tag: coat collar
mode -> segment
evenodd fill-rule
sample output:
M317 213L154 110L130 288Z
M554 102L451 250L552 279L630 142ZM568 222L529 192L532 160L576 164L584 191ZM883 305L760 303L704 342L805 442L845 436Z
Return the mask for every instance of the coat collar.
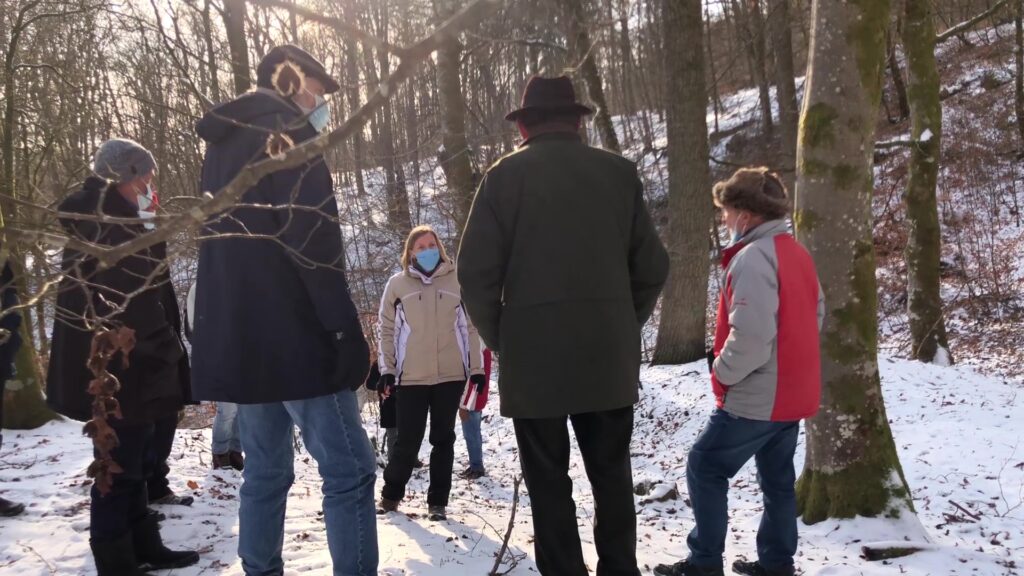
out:
M407 275L420 280L425 284L430 285L436 280L451 273L454 269L453 265L446 261L444 261L439 264L437 269L432 275L428 276L412 265L407 269Z
M545 132L535 135L523 141L520 145L521 148L535 143L553 141L558 141L582 143L582 137L576 132L558 130L560 131Z

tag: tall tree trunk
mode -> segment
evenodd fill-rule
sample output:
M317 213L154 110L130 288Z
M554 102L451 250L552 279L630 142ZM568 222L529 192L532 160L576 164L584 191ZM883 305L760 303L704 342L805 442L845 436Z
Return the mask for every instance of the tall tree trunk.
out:
M910 116L910 111L907 90L897 56L896 45L891 33L887 32L886 36L887 54L887 58L888 66L899 108L899 120L904 120ZM898 18L894 27L898 33L899 29L903 26Z
M346 76L346 89L349 110L354 112L359 109L361 102L359 91L358 49L354 40L346 39L345 44L346 60L345 64ZM364 164L364 138L363 131L358 131L352 136L353 170L357 193L360 198L365 197L366 192L363 174Z
M797 486L798 508L805 521L811 524L825 519L898 513L912 506L884 408L877 359L877 297L875 253L872 238L873 144L885 62L885 37L889 14L889 0L868 0L858 3L815 0L809 64L800 127L795 219L797 234L816 260L826 305L826 316L821 336L822 404L818 415L806 422L807 454L804 469Z
M251 86L249 56L245 26L246 10L246 0L224 0L223 18L229 45L231 60L230 65L236 94L241 94L249 90Z
M935 33L930 0L904 0L903 46L907 59L909 86L908 93L912 125L912 141L908 181L905 198L910 234L906 251L908 282L908 313L911 336L911 355L923 362L949 363L951 359L943 316L940 282L941 233L937 209L936 190L941 155L942 113L940 98L940 81L935 58Z
M1015 62L1016 66L1015 89L1015 113L1021 144L1020 156L1024 157L1024 0L1016 0L1015 13Z
M594 123L604 148L619 153L621 149L611 118L595 56L596 47L592 43L586 12L581 0L561 0L568 29L569 53L574 65L580 65L579 71L585 83L590 102L595 106Z
M203 32L206 51L206 60L207 72L209 76L209 84L208 89L211 97L215 103L219 103L222 97L218 75L218 68L216 60L216 47L214 41L214 33L213 24L211 16L211 0L205 0L203 7L203 20L204 28Z
M795 79L794 61L788 0L768 0L768 24L775 61L777 96L779 111L779 125L781 140L780 163L784 169L783 180L789 190L793 191L795 180L795 164L799 115Z
M751 33L750 41L755 77L759 90L759 100L762 118L762 126L766 136L771 137L773 130L773 122L770 89L767 72L766 41L765 27L760 0L749 0L748 15Z
M664 48L667 138L668 144L669 212L667 235L667 245L670 257L670 275L664 291L659 329L653 359L655 364L681 364L704 357L706 348L706 305L710 262L707 237L712 218L709 181L707 128L706 121L707 99L702 40L702 0L662 0L662 17Z
M440 104L443 148L440 152L440 163L445 174L450 196L454 201L456 221L456 237L452 245L457 247L473 201L473 179L469 148L466 135L465 105L460 74L462 47L457 37L447 37L442 42L437 54L437 80ZM459 3L453 0L434 0L435 11L441 19L447 19L457 10Z
M721 104L718 83L718 75L716 70L715 57L713 51L711 21L708 4L704 5L704 28L706 36L705 42L707 53L707 60L709 67L709 77L711 81L711 97L714 115L714 132L720 132L720 122Z
M42 392L42 382L36 350L32 344L32 317L26 310L23 314L21 333L23 344L17 353L15 359L16 376L4 383L0 383L0 393L5 394L3 427L15 429L35 428L57 417L46 405ZM19 198L15 161L15 145L18 113L15 101L17 87L15 73L18 62L19 40L26 27L27 8L19 11L12 30L4 61L4 107L0 156L3 160L3 169L0 178L0 237L7 222L16 221L16 208L11 199ZM9 262L16 277L19 294L25 295L24 268L24 259L12 245L0 241L0 261Z

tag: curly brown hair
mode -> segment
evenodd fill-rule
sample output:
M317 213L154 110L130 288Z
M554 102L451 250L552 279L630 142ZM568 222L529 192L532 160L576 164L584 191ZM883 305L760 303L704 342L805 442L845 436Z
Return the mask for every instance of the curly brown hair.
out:
M716 183L712 192L714 203L718 206L747 211L768 220L782 219L791 211L788 192L780 178L766 167L750 167L739 169L727 180Z

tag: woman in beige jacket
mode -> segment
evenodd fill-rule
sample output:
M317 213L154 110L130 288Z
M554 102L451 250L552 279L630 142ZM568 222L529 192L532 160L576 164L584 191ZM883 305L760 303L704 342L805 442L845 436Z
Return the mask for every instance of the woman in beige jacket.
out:
M444 520L450 492L454 457L455 423L461 396L468 382L482 390L485 384L481 341L463 306L455 266L448 257L435 232L428 226L420 226L410 232L401 258L402 270L389 280L383 294L379 315L379 362L381 377L379 389L383 395L397 394L397 413L398 435L393 457L385 468L380 513L395 511L404 496L425 431L428 413L430 417L430 483L427 500L430 519Z

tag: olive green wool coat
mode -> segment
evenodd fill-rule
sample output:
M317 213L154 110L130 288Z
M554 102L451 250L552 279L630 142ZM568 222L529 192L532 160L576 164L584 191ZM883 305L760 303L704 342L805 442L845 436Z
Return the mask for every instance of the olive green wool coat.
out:
M547 133L527 140L518 150L502 158L487 171L478 190L462 240L458 262L458 276L465 305L485 344L500 355L500 413L512 418L548 418L627 407L637 402L641 357L640 330L652 312L668 273L668 258L645 205L635 164L619 155L588 146L574 133Z

